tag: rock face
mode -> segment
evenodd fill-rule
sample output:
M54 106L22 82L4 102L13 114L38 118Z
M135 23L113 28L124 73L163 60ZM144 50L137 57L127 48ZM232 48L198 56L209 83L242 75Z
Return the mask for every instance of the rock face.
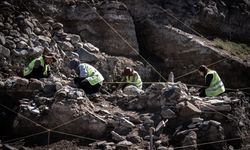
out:
M133 56L138 55L138 46L136 36L135 29L132 17L130 16L127 8L124 4L117 1L112 1L106 3L104 2L96 7L90 6L83 3L73 5L69 6L66 6L61 10L66 13L61 14L60 19L64 22L65 26L65 30L71 31L72 32L79 33L82 38L92 43L98 47L104 52L114 55ZM110 27L110 26L118 32L121 36L118 36ZM125 42L120 38L123 37L128 43ZM95 11L96 11L102 16L97 15ZM102 20L104 19L107 21L106 23ZM131 49L133 46L134 50ZM109 25L105 24L108 23Z
M203 78L199 77L198 73L191 74L182 78L177 77L194 70L198 68L202 64L211 64L217 62L217 64L215 64L210 68L217 70L223 81L227 87L237 88L238 87L249 87L248 76L242 76L242 74L250 75L250 66L246 64L240 60L232 56L227 55L223 50L217 49L211 46L210 42L206 40L192 35L172 27L158 25L151 20L146 20L140 24L140 30L137 34L140 36L146 51L149 51L163 60L166 68L166 70L173 70L175 73L177 79L186 82L194 82L201 81L197 83L203 84L204 80ZM241 81L236 79L241 76ZM237 71L234 70L237 68Z
M184 1L176 1L172 0L168 1L160 0L122 0L128 7L131 11L131 15L136 19L141 20L148 18L152 19L159 24L170 24L185 31L191 33L195 33L189 28L187 26L207 36L226 37L232 40L240 41L244 41L246 42L250 40L249 35L250 24L249 21L250 14L249 2L244 0L234 1L229 0L221 1L212 0L206 1L207 0L196 1L192 0L183 2ZM180 23L181 20L184 23ZM179 19L177 20L173 18Z

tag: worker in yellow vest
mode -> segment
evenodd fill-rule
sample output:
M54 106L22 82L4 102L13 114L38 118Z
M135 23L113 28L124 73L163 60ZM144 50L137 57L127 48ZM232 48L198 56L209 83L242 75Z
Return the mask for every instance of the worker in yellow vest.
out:
M74 70L78 76L74 78L74 83L78 86L76 87L82 88L85 92L85 93L90 95L93 94L98 93L103 83L104 78L100 72L92 66L86 63L80 63L80 61L78 59L74 59L69 62L69 68Z
M138 89L142 89L142 81L140 75L136 71L129 67L128 67L124 68L124 69L122 73L122 79L121 81L126 83L120 84L121 85L117 88L119 89L121 86L124 90L125 87L129 85L133 85L137 87Z
M50 65L55 62L57 60L55 56L51 55L43 55L31 61L28 66L24 68L23 73L23 77L28 79L33 78L39 79L42 78L46 78L50 76Z
M211 96L209 97L216 96L217 96L225 92L225 88L223 83L217 72L213 70L208 69L205 65L201 65L198 70L198 71L201 76L205 77L205 87L200 89L200 93L199 96L202 97Z

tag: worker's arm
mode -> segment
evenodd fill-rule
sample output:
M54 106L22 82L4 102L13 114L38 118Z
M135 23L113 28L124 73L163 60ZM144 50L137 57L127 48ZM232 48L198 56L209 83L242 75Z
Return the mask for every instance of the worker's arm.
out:
M139 74L136 74L135 77L134 82L135 82L139 79L140 79L140 78ZM135 84L137 83L135 83L133 83Z
M208 74L206 78L205 84L206 88L209 87L211 82L213 78L213 74Z
M206 87L207 88L208 88L212 80L213 76L212 74L208 74L206 78L204 87L203 87L198 90L198 92L202 93L204 94L200 94L200 96L203 97L205 96L201 96L202 95L204 95Z
M50 66L48 66L47 75L44 77L50 77L51 75L51 71Z
M87 68L83 65L79 65L78 69L77 70L79 69L79 72L76 73L78 74L80 78L86 78L88 75Z
M126 83L119 83L119 84L116 90L118 90L122 88L125 84ZM126 78L124 77L122 77L121 82L125 82L126 80Z
M39 68L41 65L41 61L40 60L36 60L34 64L34 68Z

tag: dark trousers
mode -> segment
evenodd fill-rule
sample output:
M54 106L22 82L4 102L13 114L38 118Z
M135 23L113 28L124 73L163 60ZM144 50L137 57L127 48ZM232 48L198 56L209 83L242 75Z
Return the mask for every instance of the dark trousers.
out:
M78 87L84 90L86 94L93 94L99 92L99 91L101 87L101 85L99 83L95 85L91 85L88 80L84 80L84 78L79 78L77 76L74 80L74 82L77 86Z
M198 91L200 92L199 95L201 97L206 97L205 88L202 88Z
M198 91L200 92L199 95L201 97L206 97L207 96L205 90L205 88L202 88ZM222 95L220 94L216 96Z
M47 77L49 76L44 76L43 74L44 68L41 66L37 68L33 68L32 72L28 75L23 77L27 79L33 78L38 79Z

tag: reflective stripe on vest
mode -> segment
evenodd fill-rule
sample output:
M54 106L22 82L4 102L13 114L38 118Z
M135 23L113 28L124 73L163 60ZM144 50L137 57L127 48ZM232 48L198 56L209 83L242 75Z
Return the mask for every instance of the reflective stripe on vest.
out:
M225 92L225 88L224 85L216 71L212 70L209 70L205 77L205 80L208 74L212 74L213 76L212 80L208 88L205 89L206 95L209 96L217 96L222 93Z
M31 61L33 62L29 63L28 67L25 67L23 71L23 76L27 76L28 75L32 72L36 61L39 60L42 67L43 65L44 69L43 75L46 75L44 76L48 75L49 66L47 64L46 66L44 60L43 56L41 56L37 58Z
M99 83L100 84L102 85L102 82L104 79L100 72L93 67L93 66L86 64L84 64L85 67L87 71L87 78L86 78L89 82L91 85L95 85Z
M142 89L142 83L141 79L139 75L136 71L134 71L132 76L125 76L126 81L127 83L135 85L137 88Z

